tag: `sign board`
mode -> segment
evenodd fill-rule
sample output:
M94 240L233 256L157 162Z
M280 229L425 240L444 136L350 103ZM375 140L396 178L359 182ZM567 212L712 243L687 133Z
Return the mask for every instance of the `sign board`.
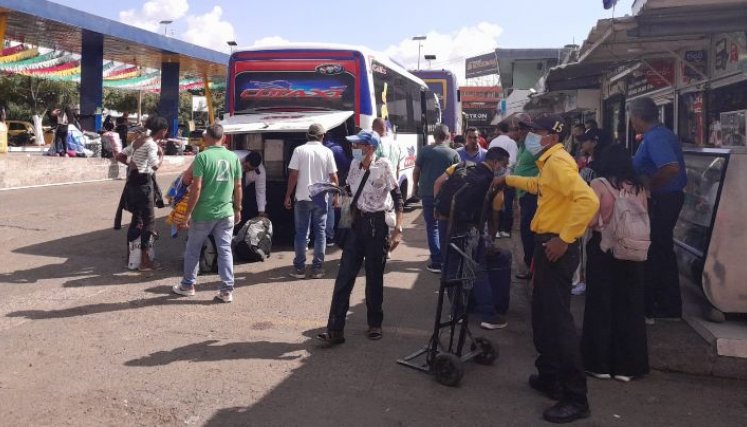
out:
M713 64L713 78L717 78L733 74L740 71L740 61L747 53L747 36L745 32L736 32L734 33L726 33L717 35L713 38L712 51L711 55Z
M630 97L641 95L660 89L671 86L674 79L675 69L673 60L665 59L661 60L654 60L648 61L648 65L644 64L633 72L628 78L627 85L627 96Z
M706 50L689 50L684 52L682 56L681 85L689 85L706 79L702 76L707 76L708 68L708 54Z
M466 78L470 78L498 74L498 61L495 52L465 59L466 73Z
M195 112L206 112L208 111L207 104L207 98L204 96L193 96L192 99L192 111Z
M492 120L496 113L495 109L477 109L475 110L464 110L469 126L481 127L485 127L490 126Z

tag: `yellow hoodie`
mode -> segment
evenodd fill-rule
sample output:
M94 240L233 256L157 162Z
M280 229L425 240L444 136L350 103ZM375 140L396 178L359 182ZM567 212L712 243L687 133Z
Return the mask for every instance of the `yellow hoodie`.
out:
M538 195L538 208L531 224L531 230L538 234L550 233L559 235L560 239L569 244L574 242L583 235L587 227L599 208L599 200L591 188L580 176L576 162L563 148L562 144L556 144L544 152L536 162L540 173L537 177L522 177L511 175L506 178L506 184L512 187Z

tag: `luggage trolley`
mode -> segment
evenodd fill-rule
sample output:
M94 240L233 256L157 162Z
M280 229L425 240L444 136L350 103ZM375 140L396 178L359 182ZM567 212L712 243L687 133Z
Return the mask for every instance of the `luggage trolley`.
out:
M468 183L455 193L451 206L451 213L447 230L448 242L442 267L444 272L441 276L436 311L433 334L425 346L413 353L397 360L397 363L423 372L433 374L438 383L453 387L459 385L464 373L463 363L472 360L482 365L491 365L498 358L498 349L485 337L473 337L469 327L469 300L473 285L480 271L480 265L474 258L480 239L480 231L485 224L484 209L480 219L480 227L470 226L468 230L456 230L453 222L455 201L459 193L468 187ZM469 351L465 353L465 344L469 339ZM425 356L423 363L416 362L421 356ZM448 296L448 312L444 313L446 302Z

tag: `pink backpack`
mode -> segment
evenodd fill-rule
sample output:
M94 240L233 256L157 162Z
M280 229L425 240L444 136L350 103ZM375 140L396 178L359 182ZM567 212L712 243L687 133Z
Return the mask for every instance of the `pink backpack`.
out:
M646 261L648 250L651 243L650 238L650 222L646 205L644 190L637 193L623 189L617 190L604 178L598 178L615 198L612 216L608 224L602 224L600 248L604 251L611 250L613 255L616 259L632 261ZM600 216L600 223L603 221Z

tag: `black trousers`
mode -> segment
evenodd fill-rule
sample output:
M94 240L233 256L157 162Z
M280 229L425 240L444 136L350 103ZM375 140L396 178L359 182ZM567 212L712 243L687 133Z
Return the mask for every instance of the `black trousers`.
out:
M680 289L678 264L674 251L673 231L677 221L684 202L684 192L673 192L671 193L653 194L649 202L649 211L651 230L651 243L645 267L645 308L647 317L682 317L682 301Z
M539 355L535 362L541 381L548 383L559 383L563 391L563 400L578 403L586 403L587 387L582 362L579 339L570 310L572 278L579 263L579 251L578 242L571 244L565 254L555 262L550 262L546 256L543 244L555 236L546 234L537 235L534 257L534 288L532 298L532 320L534 343Z
M132 217L127 235L128 243L140 238L142 248L147 248L150 243L150 239L154 232L155 228L155 208L154 191L152 175L139 174L136 170L130 172L126 186L125 191L128 207L132 213Z
M58 154L63 154L67 153L68 149L67 143L68 129L68 125L58 125L55 131L55 136L54 140L55 152Z
M519 199L520 211L520 231L524 255L523 259L527 267L530 268L534 252L535 242L534 234L531 230L531 222L536 212L537 206L537 195L526 193Z
M369 327L381 327L383 319L383 277L389 244L388 239L389 227L386 225L384 211L371 214L364 214L357 217L344 245L340 268L335 283L327 327L327 331L344 331L350 296L361 267L365 261L367 322Z
M601 234L595 231L587 244L586 289L585 311L581 344L584 366L587 371L615 375L640 376L649 373L646 328L644 314L643 271L644 263L614 259L610 252L603 252L600 247Z

